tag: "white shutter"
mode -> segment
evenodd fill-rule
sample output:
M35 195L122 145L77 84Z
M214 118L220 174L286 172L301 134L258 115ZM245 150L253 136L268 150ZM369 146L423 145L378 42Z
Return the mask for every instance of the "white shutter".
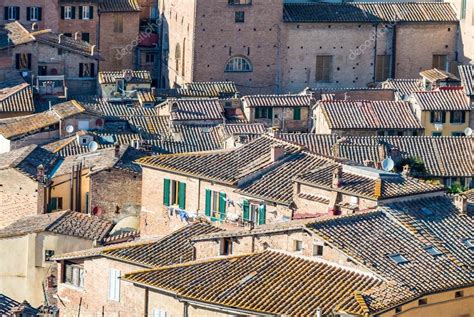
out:
M109 295L108 295L110 300L119 301L120 299L120 278L119 280L120 275L120 271L115 269L110 269L109 274Z

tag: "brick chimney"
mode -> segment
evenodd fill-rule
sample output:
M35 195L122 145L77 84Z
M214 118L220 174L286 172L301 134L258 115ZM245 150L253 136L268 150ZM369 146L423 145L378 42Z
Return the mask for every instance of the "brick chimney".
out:
M411 174L411 169L410 165L407 164L403 166L403 168L402 175L406 177L409 177Z
M37 166L37 173L36 178L39 182L43 183L45 179L45 170L43 165L41 164Z
M453 200L454 204L459 211L460 214L466 214L468 205L467 197L463 195L458 195L460 194L453 196Z
M385 146L386 145L380 144L378 146L378 152L380 161L382 161L386 158L387 154Z
M120 156L120 146L121 145L117 144L115 146L114 152L115 158L119 158Z
M91 56L94 56L95 55L96 45L92 45L91 48Z
M342 166L340 165L338 165L334 170L333 172L332 185L333 188L340 188L342 184Z
M79 36L80 32L75 32L74 35L74 40L77 40L75 41L79 40Z
M374 195L377 199L381 197L382 195L382 190L383 182L381 178L377 178L375 181L374 190Z
M271 148L271 161L274 162L278 161L279 160L285 156L285 147L282 145L272 145Z

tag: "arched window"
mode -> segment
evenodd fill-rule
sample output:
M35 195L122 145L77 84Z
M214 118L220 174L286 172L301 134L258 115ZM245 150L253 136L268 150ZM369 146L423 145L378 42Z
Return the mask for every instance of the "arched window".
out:
M237 57L232 57L227 63L225 69L226 72L251 72L253 69L251 62L247 58L239 56L235 56Z

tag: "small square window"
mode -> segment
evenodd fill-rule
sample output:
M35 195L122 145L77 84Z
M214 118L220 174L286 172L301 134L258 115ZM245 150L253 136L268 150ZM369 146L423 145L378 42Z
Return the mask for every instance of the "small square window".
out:
M462 291L456 291L455 294L455 298L459 298L464 297L464 292Z
M418 300L418 304L419 306L423 305L426 305L428 302L426 298L422 298L424 299L420 299Z
M294 240L294 251L298 252L303 250L303 245L302 241L298 240Z
M323 246L321 245L313 245L313 256L322 256L323 254Z
M245 19L245 12L241 11L237 11L236 13L235 11L235 23L244 23Z
M53 256L54 256L55 252L54 250L45 250L45 261L50 261Z

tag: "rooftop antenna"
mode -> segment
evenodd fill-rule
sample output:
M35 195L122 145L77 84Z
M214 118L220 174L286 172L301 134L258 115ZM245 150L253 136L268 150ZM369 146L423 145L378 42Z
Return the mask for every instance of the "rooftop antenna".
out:
M390 157L383 160L381 165L383 170L388 172L391 171L394 167L394 162Z

